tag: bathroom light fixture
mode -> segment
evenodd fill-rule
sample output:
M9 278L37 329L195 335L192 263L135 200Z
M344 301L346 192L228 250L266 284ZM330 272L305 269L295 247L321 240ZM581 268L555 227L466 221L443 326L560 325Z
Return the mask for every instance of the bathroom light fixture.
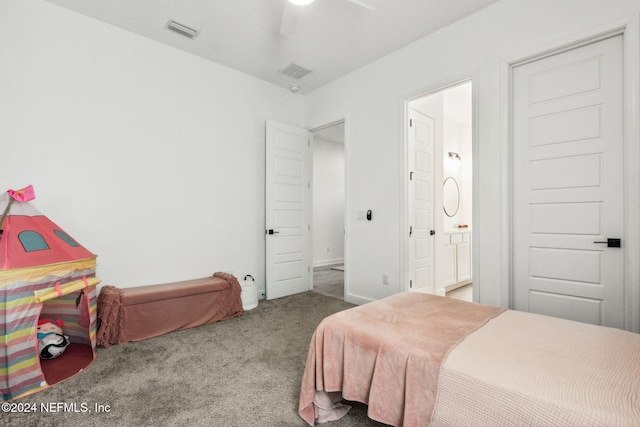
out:
M290 1L288 2L297 6L304 6L309 4L313 2L315 0L287 0Z
M448 152L448 155L451 160L461 160L461 158L459 154L455 152Z

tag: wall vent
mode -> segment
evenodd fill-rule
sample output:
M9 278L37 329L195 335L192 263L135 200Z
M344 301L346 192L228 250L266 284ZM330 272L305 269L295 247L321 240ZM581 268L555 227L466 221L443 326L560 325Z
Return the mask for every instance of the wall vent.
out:
M279 71L279 73L298 80L312 72L312 71L292 62L290 65L283 69Z
M174 21L170 21L167 25L168 29L182 35L192 39L196 37L199 32L196 30L184 25Z

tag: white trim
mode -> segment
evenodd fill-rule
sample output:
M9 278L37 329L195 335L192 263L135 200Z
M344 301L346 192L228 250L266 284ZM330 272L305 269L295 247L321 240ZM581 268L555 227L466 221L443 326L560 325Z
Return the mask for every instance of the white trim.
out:
M340 265L344 264L344 258L335 258L337 259L332 259L315 261L313 264L313 268L325 267L330 266Z
M479 87L478 69L469 72L460 74L456 77L440 81L400 96L399 101L399 146L401 163L400 192L401 196L400 205L400 226L399 233L400 237L399 254L399 292L409 292L409 286L407 275L409 262L408 255L408 246L409 242L408 235L409 228L407 207L409 195L409 186L407 178L409 174L408 155L408 138L407 125L409 118L409 103L423 97L428 96L469 81L472 83L472 172L473 179L472 188L472 220L474 224L478 224L479 214L478 203L479 199L478 134L478 101ZM472 277L474 277L473 300L478 302L480 283L474 279L479 276L479 268L478 257L472 256ZM479 239L477 227L472 227L472 255L478 249ZM434 254L434 266L437 261Z
M640 122L638 98L640 94L640 20L637 14L622 22L618 22L560 41L555 42L501 61L500 70L500 198L501 225L500 248L500 306L512 308L513 269L512 264L513 233L512 228L512 169L512 137L512 75L514 67L617 35L623 34L623 45L624 93L631 96L625 96L624 103L624 196L625 203L624 226L627 241L625 245L624 291L625 295L625 329L635 332L640 332L640 222L637 214L640 210L640 148L638 144L640 137Z
M625 245L625 329L633 332L640 333L640 221L638 217L640 210L640 147L638 143L640 139L640 107L638 98L640 93L640 20L639 15L635 15L627 24L624 31L623 55L624 59L624 112L625 134L624 145L625 221L624 225L627 236L634 236L633 241L630 237Z

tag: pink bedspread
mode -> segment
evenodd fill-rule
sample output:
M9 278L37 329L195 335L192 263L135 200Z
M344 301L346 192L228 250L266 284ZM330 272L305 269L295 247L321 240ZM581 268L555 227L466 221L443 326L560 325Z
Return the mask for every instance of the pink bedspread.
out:
M368 404L368 416L377 421L396 426L428 425L434 408L440 367L448 352L466 336L502 312L502 308L470 303L449 298L417 293L403 293L337 313L324 319L313 334L303 377L299 405L299 414L311 426L316 419L322 421L335 419L347 412L342 408L333 409L325 392L341 392L344 399Z

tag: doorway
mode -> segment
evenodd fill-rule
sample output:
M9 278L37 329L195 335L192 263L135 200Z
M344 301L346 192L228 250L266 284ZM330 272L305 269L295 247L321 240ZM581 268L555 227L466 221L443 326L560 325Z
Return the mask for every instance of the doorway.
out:
M345 125L343 120L314 129L310 131L313 135L312 160L313 167L312 192L313 215L312 216L313 290L318 293L335 298L344 300L345 290L344 281L345 269L345 220Z
M407 102L406 150L407 154L406 219L408 231L406 240L407 276L407 290L426 293L452 296L472 301L472 208L473 178L472 169L473 109L472 80L465 80L413 98Z

